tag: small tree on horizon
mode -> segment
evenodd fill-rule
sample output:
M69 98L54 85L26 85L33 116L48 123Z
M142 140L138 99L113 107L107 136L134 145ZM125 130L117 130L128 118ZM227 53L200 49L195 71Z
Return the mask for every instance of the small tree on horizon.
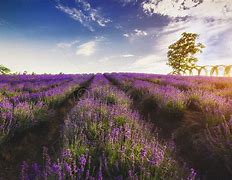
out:
M2 65L0 65L0 74L5 74L3 75L8 74L12 71L10 69Z
M196 66L196 62L199 60L194 56L197 52L201 53L203 48L205 48L205 46L201 43L196 43L196 41L199 36L198 34L194 33L188 33L184 32L183 34L182 32L182 37L176 42L172 44L168 47L169 50L167 54L168 60L167 65L171 66L173 70L173 74L182 74L186 73L186 71L191 69Z

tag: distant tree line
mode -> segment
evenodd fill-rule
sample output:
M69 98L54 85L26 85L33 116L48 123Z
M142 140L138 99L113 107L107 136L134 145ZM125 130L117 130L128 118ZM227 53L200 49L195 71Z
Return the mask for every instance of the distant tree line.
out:
M17 75L21 75L21 74L25 75L30 74L26 71L21 72L23 73L19 72L13 72L7 67L3 65L0 65L0 75L5 75L10 74ZM31 75L36 75L36 73L34 72L32 72ZM58 73L61 74L65 74L62 72ZM43 73L46 74L51 74L49 73Z
M8 74L12 71L10 69L2 65L0 65L0 74Z

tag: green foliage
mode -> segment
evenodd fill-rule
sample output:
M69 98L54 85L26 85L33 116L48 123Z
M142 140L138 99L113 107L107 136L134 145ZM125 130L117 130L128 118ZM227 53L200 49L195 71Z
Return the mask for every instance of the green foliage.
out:
M10 69L2 65L0 65L0 74L8 74L12 71Z
M117 102L116 96L112 93L110 95L109 93L106 97L106 102L109 104L116 104Z
M127 121L126 117L122 116L116 116L114 119L116 124L117 124L118 127L124 126L127 122Z
M199 60L195 57L194 56L195 54L200 52L201 53L203 48L205 48L205 46L201 43L196 43L196 41L199 36L198 34L194 33L188 33L184 32L183 34L182 32L182 37L176 42L172 44L168 47L169 49L168 53L167 54L168 60L167 65L171 66L173 70L173 74L182 74L186 73L186 71L191 69L196 66L196 62Z

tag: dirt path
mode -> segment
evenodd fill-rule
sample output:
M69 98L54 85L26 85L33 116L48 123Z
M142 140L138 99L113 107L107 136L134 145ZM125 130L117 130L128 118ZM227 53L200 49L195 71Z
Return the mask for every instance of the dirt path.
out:
M18 178L20 171L20 165L23 161L32 162L38 162L42 163L42 151L44 146L49 149L49 153L53 159L57 158L60 152L62 145L62 127L64 119L66 115L75 104L78 100L81 95L85 92L85 88L88 87L92 80L91 79L73 92L55 111L55 114L50 120L38 123L38 124L30 128L26 129L21 132L17 132L11 139L1 145L0 152L0 180L2 179L13 180Z

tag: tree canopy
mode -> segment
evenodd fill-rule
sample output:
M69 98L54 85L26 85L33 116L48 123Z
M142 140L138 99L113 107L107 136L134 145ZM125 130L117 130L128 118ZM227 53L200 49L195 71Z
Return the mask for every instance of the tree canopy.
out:
M182 37L176 42L172 44L168 47L169 49L167 54L168 60L167 65L171 66L173 70L173 74L185 74L187 70L189 70L196 66L196 62L199 60L193 56L197 53L201 53L203 48L205 48L205 46L201 43L196 43L196 41L199 36L198 34L194 33L188 33L184 32L183 34L182 32Z
M8 74L12 71L10 69L2 65L0 65L0 74Z

